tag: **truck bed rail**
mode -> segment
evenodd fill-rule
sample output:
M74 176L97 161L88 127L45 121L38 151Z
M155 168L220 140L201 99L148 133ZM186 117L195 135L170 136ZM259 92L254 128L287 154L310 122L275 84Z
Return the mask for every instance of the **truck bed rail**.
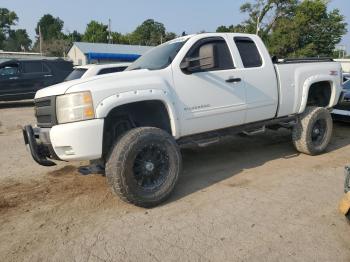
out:
M278 64L283 64L300 63L308 63L325 62L333 62L335 61L331 58L327 57L322 57L324 58L289 58L283 59L278 61Z

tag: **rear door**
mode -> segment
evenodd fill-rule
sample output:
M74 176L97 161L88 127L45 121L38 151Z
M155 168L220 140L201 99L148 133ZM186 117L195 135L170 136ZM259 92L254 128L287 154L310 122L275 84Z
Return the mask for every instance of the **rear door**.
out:
M264 46L263 42L257 36L233 36L229 40L239 59L234 74L240 77L244 83L246 94L246 116L245 123L250 123L270 119L275 117L277 111L278 101L278 86L276 74L272 61L268 52Z
M47 86L47 83L48 79L52 77L52 75L50 71L46 65L41 61L23 61L22 64L22 79L24 80L22 83L22 88L28 92L35 94L38 90L43 88Z

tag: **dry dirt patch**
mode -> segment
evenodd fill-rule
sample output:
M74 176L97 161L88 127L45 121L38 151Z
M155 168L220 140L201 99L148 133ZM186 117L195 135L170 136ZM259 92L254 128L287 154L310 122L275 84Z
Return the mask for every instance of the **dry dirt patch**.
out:
M72 200L82 194L90 196L103 195L110 194L106 182L105 178L101 176L93 175L86 177L79 174L75 166L69 165L55 171L50 172L39 180L33 179L22 182L9 179L1 183L0 188L1 195L0 198L0 214L8 213L17 209L21 209L25 211L36 205L40 202L44 202L48 203L53 202L57 204Z

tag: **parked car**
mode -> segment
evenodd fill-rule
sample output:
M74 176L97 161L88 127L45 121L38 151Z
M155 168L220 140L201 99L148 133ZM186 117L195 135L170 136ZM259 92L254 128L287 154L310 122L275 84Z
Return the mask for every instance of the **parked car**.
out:
M74 70L69 74L65 80L65 81L69 81L79 79L84 79L95 76L113 73L120 72L124 71L127 67L131 65L131 63L122 63L118 64L99 64L101 65L93 64L87 65L74 67Z
M72 72L73 68L72 62L70 62L60 59L54 60L12 60L4 62L0 64L0 101L9 101L27 99L33 99L37 91L41 89L61 82Z
M334 108L332 111L333 120L334 119L339 121L350 122L350 80L347 80L347 81L343 83L343 90L340 97L339 102Z
M277 63L273 62L262 40L257 35L228 33L206 33L178 38L154 48L133 63L126 71L108 76L67 82L38 91L35 100L37 127L24 126L24 143L29 146L32 156L37 163L46 166L56 165L53 160L73 161L78 160L97 160L105 165L105 173L112 190L124 200L139 206L149 207L157 205L166 199L173 190L181 172L182 159L179 147L185 145L206 146L219 141L226 136L240 133L255 134L277 126L291 129L294 146L300 152L311 155L323 153L331 140L333 124L329 110L338 102L341 91L341 65L331 59L287 59Z

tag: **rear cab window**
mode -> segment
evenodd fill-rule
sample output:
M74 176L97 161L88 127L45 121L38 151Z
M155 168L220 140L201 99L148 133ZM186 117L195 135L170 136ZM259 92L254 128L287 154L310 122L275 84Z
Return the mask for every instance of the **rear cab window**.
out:
M234 41L240 54L241 58L242 61L245 68L251 68L260 67L263 65L263 61L259 51L255 43L251 38L247 37L234 37Z
M114 67L101 69L98 74L99 75L101 75L113 73L120 72L124 71L127 67L125 66L123 67Z

